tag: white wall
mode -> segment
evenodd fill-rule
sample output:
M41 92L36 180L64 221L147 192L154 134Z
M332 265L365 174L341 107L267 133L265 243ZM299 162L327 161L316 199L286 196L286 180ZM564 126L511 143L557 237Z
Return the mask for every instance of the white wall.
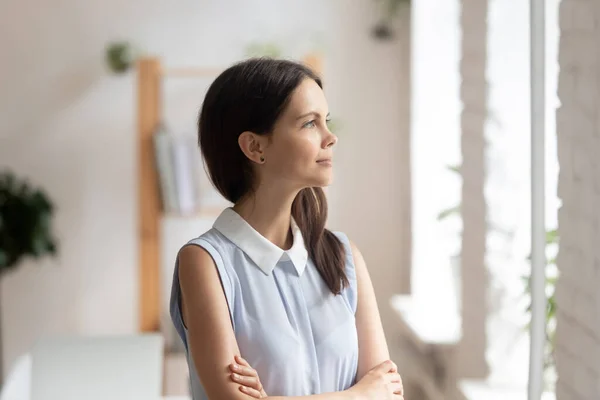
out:
M560 275L557 285L557 307L556 356L558 379L556 391L558 400L600 399L600 261L600 252L598 242L600 235L600 173L598 155L600 151L600 65L598 57L598 43L600 39L600 3L589 0L562 0L559 13L560 30L558 95L561 103L556 115L558 157L560 166L558 193L563 203L558 215L560 243L557 264Z
M133 76L113 77L103 67L103 48L109 40L123 38L132 40L148 52L161 55L169 66L226 65L244 56L244 46L252 40L276 41L286 48L289 56L300 56L312 46L314 36L323 36L326 53L326 84L332 113L344 123L338 149L337 180L331 189L331 228L343 229L359 244L370 266L388 332L393 331L394 317L388 310L387 296L406 287L409 214L404 206L409 203L408 180L408 12L404 16L404 39L389 43L374 42L369 33L376 18L374 2L319 1L283 2L277 0L212 2L202 0L171 2L138 0L81 2L70 0L49 3L30 0L8 0L0 3L0 45L3 55L0 82L0 166L9 166L44 187L55 201L58 209L56 224L61 253L58 260L24 264L18 271L2 278L2 318L6 367L41 335L62 332L97 333L122 333L136 331L138 306L136 232L135 90ZM203 94L198 92L198 106Z

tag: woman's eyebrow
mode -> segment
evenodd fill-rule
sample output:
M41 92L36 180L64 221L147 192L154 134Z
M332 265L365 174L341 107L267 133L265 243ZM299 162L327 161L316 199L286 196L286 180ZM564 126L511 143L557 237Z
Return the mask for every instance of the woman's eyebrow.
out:
M302 116L297 117L297 119L302 119L311 115L313 115L319 117L320 117L321 114L320 113L315 111L312 111L307 113L300 115ZM330 116L330 112L329 114L328 112L326 117L328 117Z

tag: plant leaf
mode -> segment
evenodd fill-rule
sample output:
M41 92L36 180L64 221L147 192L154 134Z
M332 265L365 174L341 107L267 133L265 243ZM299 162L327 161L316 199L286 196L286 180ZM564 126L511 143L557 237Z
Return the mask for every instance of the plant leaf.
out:
M547 231L546 236L546 243L549 244L557 243L558 241L558 233L557 229L555 229L553 230Z
M461 206L459 203L459 205L449 208L440 212L437 217L437 220L440 221L445 219L452 215L459 214L460 214L461 210Z
M450 171L460 175L461 173L461 169L462 165L460 164L456 165L447 165L447 169Z

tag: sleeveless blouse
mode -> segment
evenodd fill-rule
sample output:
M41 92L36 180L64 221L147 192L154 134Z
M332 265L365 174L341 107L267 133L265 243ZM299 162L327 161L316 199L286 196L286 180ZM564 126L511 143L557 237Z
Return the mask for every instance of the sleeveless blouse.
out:
M357 301L357 285L353 259L348 238L342 232L334 232L344 245L345 269L350 285L339 295L332 294L309 257L300 231L292 217L293 246L287 252L276 246L255 230L230 207L221 213L210 230L185 244L200 246L210 254L216 266L228 305L232 325L241 354L258 373L265 390L269 396L300 396L345 390L355 384L358 362L358 342L355 320ZM207 396L197 375L188 342L188 333L182 318L180 301L181 295L176 260L170 302L170 315L186 351L190 377L192 400L208 400Z

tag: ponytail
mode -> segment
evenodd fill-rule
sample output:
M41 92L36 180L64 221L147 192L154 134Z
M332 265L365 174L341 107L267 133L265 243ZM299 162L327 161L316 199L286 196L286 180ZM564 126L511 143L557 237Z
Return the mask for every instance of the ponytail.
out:
M345 253L342 243L335 234L325 228L328 213L326 197L323 190L319 187L304 189L297 194L292 206L292 215L302 234L310 257L322 277L333 294L340 294L343 288L348 287L349 282L345 272Z

